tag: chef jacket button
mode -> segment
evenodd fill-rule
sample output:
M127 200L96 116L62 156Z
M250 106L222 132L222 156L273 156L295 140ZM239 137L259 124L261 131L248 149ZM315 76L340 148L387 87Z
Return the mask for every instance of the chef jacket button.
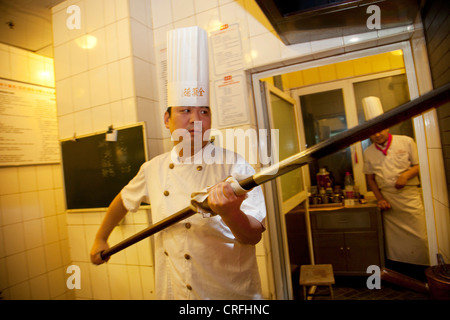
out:
M184 257L187 261L188 260L191 258L189 254L185 254Z
M174 167L174 163L170 163L169 166L170 169L173 169Z
M190 229L191 228L191 224L189 222L185 223L185 225L186 229Z
M188 290L192 290L192 289L191 285L187 284L186 287Z
M197 168L197 171L200 171L204 168L201 166L197 166L196 170Z
M164 196L169 196L169 191L165 190L167 191L164 191Z

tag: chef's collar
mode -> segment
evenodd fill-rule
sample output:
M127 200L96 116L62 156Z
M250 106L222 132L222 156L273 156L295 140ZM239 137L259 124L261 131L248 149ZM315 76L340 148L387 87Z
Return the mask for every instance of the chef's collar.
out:
M171 152L171 159L174 164L202 164L204 163L203 156L203 151L207 146L211 144L211 142L209 142L193 155L185 156L179 156L179 151L176 144L172 149Z

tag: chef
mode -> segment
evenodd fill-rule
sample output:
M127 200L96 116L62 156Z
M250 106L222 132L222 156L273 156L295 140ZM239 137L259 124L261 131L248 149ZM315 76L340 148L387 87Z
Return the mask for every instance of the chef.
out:
M158 299L262 299L261 286L254 245L259 242L265 227L265 204L261 188L257 187L248 193L238 192L225 180L229 177L246 177L254 174L254 170L241 156L213 145L209 142L208 135L211 124L211 111L209 107L209 80L207 32L199 27L174 29L168 33L168 109L164 116L164 124L171 132L174 146L171 151L158 156L143 164L137 175L122 190L112 202L96 236L91 252L91 261L96 264L104 263L98 253L108 248L107 239L112 230L128 211L136 212L143 201L151 204L152 219L155 223L188 206L191 201L191 194L209 187L207 201L212 212L202 212L169 227L155 235L155 294Z
M419 186L419 161L415 142L411 137L400 135L391 135L387 128L370 137L373 143L364 151L364 171L368 183L378 202L378 206L383 210L383 218L386 246L387 266L391 263L392 269L402 268L398 271L410 272L413 277L418 271L423 276L424 266L429 266L429 257L425 215ZM383 113L382 106L379 97L367 97L362 100L366 120L369 120Z

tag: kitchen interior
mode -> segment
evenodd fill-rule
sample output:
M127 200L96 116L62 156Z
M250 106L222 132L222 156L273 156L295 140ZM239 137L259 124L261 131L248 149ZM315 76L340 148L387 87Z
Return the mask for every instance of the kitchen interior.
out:
M241 66L231 72L234 78L243 79L244 122L227 122L214 119L218 132L231 128L279 129L279 161L366 122L361 99L368 96L379 96L385 112L449 83L449 3L443 0L401 1L299 1L211 0L171 1L149 0L10 1L2 0L0 4L3 30L0 34L1 78L55 89L59 141L100 131L112 124L122 126L141 121L152 123L147 129L148 158L167 151L171 140L161 125L153 123L163 115L160 72L166 32L175 27L201 25L212 35L224 25L238 25ZM385 246L382 214L368 185L363 171L364 151L372 143L366 139L295 170L264 186L267 210L267 228L262 242L256 246L265 299L305 299L299 280L301 265L331 264L336 282L333 286L335 300L427 300L435 297L430 291L430 281L424 274L412 284L402 278L382 282L382 289L367 289L368 265L386 267ZM0 194L1 213L0 278L1 299L9 300L32 299L153 299L154 287L151 239L114 257L107 266L93 267L88 258L89 247L104 211L67 212L65 205L64 180L61 163L2 166ZM392 134L407 135L415 140L419 151L421 191L426 215L430 266L439 266L438 256L448 265L450 260L449 161L449 102L390 128ZM110 241L117 242L148 225L148 210L144 209L118 226ZM81 289L73 290L66 287L68 265L77 265L82 269ZM374 3L381 7L381 29L368 29L367 5ZM70 4L81 7L81 29L69 30L66 26ZM327 287L310 288L311 299L330 299ZM89 35L97 36L98 45L91 50L87 36L80 45L76 40ZM220 114L219 104L215 99L212 103L213 113ZM224 76L215 72L210 83L219 82Z

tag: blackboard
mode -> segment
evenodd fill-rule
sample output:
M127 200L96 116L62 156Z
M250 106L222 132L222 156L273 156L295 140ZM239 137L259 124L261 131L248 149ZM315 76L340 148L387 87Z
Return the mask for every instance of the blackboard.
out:
M68 140L61 141L62 160L67 210L106 208L120 191L137 173L140 167L147 159L144 124L140 123L129 127L117 128L117 141L106 141L106 132L98 133Z

